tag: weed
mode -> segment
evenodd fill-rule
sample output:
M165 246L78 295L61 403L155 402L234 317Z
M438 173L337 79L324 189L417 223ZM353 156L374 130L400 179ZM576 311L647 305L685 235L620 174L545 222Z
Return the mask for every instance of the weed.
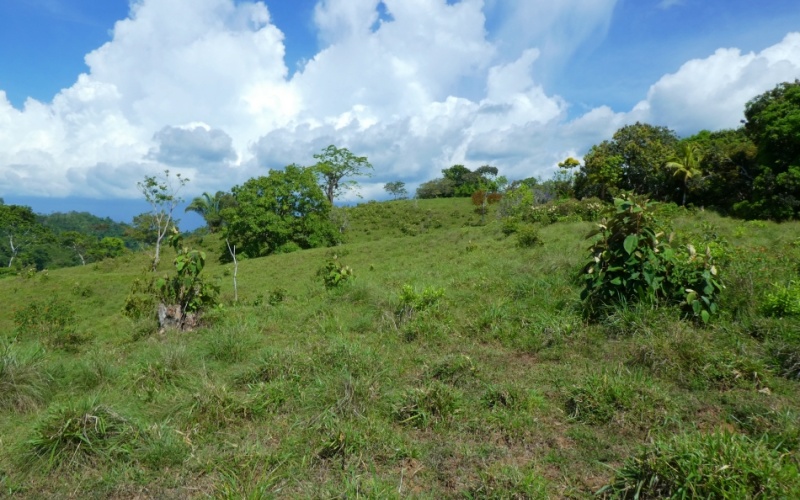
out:
M663 398L656 393L651 381L636 373L627 374L619 373L604 373L599 375L590 375L583 384L572 388L569 393L566 405L567 413L572 419L589 424L602 424L607 423L617 418L619 414L630 412L636 414L640 421L652 420L660 411L664 404Z
M755 441L743 435L723 432L711 434L694 433L657 440L637 456L628 459L609 485L600 490L601 495L613 498L660 498L669 497L692 498L797 498L800 493L800 472L796 463L787 455L770 448L760 441Z
M94 399L50 408L42 419L35 425L32 437L24 443L25 451L24 456L25 466L32 466L38 462L50 469L94 464L98 460L125 460L129 458L133 448L139 439L140 432L137 425L107 406L98 404Z
M404 284L399 297L399 304L396 310L397 317L401 319L407 319L414 315L414 313L438 307L439 304L445 293L443 288L425 287L421 293L417 292L413 286L409 284Z
M407 390L403 392L393 406L392 414L395 420L402 424L422 428L441 422L458 412L461 405L461 395L453 389L439 382L435 381L426 386Z
M11 410L22 412L34 410L45 400L50 377L44 370L41 358L41 351L36 351L27 355L20 353L17 347L4 342L0 342L0 411Z
M791 281L788 285L783 285L773 284L773 290L765 295L762 307L764 314L768 316L781 317L800 316L800 284Z
M468 384L476 378L478 370L472 359L468 356L461 354L453 356L449 356L429 367L426 371L426 378L436 380L456 386Z
M277 287L270 291L267 301L271 306L276 306L284 302L288 296L288 292L285 288Z

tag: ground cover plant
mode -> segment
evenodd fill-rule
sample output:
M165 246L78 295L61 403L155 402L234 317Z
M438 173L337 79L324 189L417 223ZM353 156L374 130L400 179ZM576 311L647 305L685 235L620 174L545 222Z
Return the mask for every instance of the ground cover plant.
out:
M669 225L676 262L689 262L693 245L698 275L716 265L723 288L713 290L716 308L707 321L695 313L685 289L653 300L612 301L599 316L585 314L586 265L593 255L585 236L617 209L609 205L577 218L574 206L553 220L531 220L499 203L488 205L484 223L468 198L369 202L344 209L340 245L239 260L238 300L234 302L233 263L219 262L224 243L218 234L185 238L185 246L207 253L202 278L220 288L218 302L194 331L157 330L155 286L131 285L153 261L146 251L83 266L0 278L0 450L0 496L15 498L269 498L273 497L468 498L536 498L639 497L793 498L800 488L797 466L800 443L800 318L792 312L800 271L799 223L747 222L675 205L654 205L654 217ZM633 253L654 248L643 235L634 244L627 234L619 241L623 267ZM165 248L156 276L175 276L176 248ZM82 341L64 345L65 332ZM137 314L123 315L127 302Z

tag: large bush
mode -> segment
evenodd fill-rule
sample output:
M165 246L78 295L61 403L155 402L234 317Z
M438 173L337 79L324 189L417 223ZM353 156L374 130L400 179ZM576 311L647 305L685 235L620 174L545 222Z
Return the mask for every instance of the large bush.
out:
M665 302L682 304L686 313L707 322L717 309L718 295L722 287L717 277L718 272L709 249L699 254L691 244L684 249L673 249L664 232L657 229L657 224L653 215L654 204L645 198L632 195L624 195L614 200L616 213L599 225L598 229L588 236L595 239L590 249L590 260L584 268L585 287L581 295L590 313L594 314L605 307L637 302Z
M258 257L277 252L288 246L295 246L305 249L330 245L337 242L339 235L329 217L331 206L318 183L315 170L290 164L283 171L271 170L269 175L248 180L245 184L232 188L236 205L223 210L223 217L228 223L224 230L224 238L249 257ZM222 257L228 256L227 248L223 248Z

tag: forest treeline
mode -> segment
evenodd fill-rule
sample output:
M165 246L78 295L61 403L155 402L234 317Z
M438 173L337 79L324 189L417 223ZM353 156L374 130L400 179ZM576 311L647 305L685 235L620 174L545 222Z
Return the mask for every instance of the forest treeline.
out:
M747 102L741 128L702 132L683 138L667 127L641 123L623 126L609 139L591 147L582 160L567 157L548 181L533 177L510 181L490 164L471 170L461 164L442 170L442 177L423 182L416 191L417 198L468 197L485 214L486 205L504 199L506 214L516 206L529 206L566 198L611 200L626 192L646 196L652 200L713 208L724 214L749 219L789 220L800 217L800 80L783 83ZM196 212L206 220L206 231L220 234L225 246L224 256L234 258L233 249L238 249L241 257L256 257L274 253L337 244L349 225L347 210L335 207L334 200L357 185L356 177L369 177L372 166L367 159L332 145L313 156L318 162L309 168L293 164L215 194L206 193L192 200L186 210ZM13 273L30 266L39 269L78 265L120 255L129 249L155 246L156 254L167 229L163 224L176 225L172 212L180 199L167 174L164 178L146 177L147 185L155 191L142 190L147 198L169 200L169 217L165 217L165 205L153 205L153 211L135 216L129 225L78 212L37 215L27 206L0 204L0 273ZM388 182L384 189L396 199L406 195L403 181Z

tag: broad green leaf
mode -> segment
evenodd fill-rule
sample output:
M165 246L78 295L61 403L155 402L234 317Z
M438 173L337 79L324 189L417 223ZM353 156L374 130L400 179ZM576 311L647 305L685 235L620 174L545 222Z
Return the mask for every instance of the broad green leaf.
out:
M637 234L631 234L626 237L624 241L623 246L625 250L630 255L638 245L639 240Z

